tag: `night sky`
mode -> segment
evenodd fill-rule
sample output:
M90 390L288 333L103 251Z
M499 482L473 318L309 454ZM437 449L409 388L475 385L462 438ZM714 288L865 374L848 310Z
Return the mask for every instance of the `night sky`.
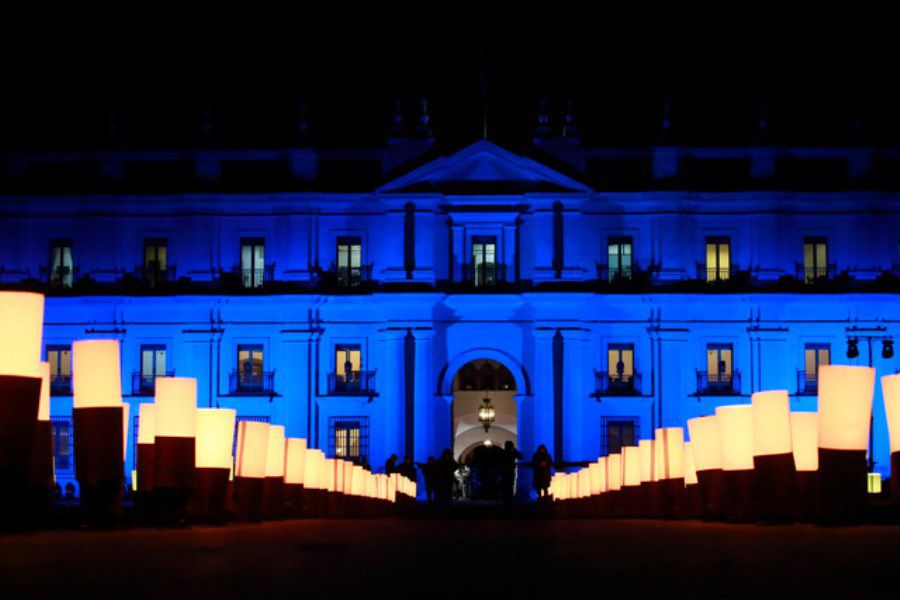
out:
M131 0L84 8L82 2L32 2L26 12L9 11L2 132L5 144L44 147L104 147L114 143L138 147L174 147L204 145L263 147L297 144L297 107L305 103L314 144L325 146L376 146L383 143L395 99L401 99L411 120L422 96L429 98L434 135L443 146L454 147L481 137L485 113L490 139L512 147L526 145L533 134L539 99L547 97L554 126L559 127L567 97L572 97L582 139L597 145L637 145L655 143L665 97L669 99L672 121L670 143L741 144L753 142L759 106L767 105L772 129L768 142L818 145L858 143L893 144L900 137L894 88L898 49L895 20L848 4L841 11L788 14L777 4L747 3L727 14L682 11L679 3L605 3L587 12L590 2L319 3L287 2L273 5L256 2L142 3ZM209 111L213 134L202 135L203 111Z

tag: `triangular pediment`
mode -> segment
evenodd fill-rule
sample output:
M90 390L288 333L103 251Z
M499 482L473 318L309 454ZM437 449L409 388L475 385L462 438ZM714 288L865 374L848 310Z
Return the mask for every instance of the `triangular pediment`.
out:
M518 194L530 192L587 192L591 189L584 184L529 158L508 151L486 140L481 140L451 155L438 158L382 186L378 191L384 193L405 193L486 194Z

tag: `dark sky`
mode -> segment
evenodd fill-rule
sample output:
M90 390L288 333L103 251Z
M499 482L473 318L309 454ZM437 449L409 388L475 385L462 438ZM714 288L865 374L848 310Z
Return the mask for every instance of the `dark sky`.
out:
M36 1L24 12L8 12L4 138L23 143L54 146L105 145L112 107L119 143L154 146L206 144L265 146L295 143L298 104L305 103L316 143L327 145L378 144L384 137L394 98L401 98L411 114L422 96L430 100L434 132L439 141L450 146L480 137L485 112L491 139L516 147L531 138L539 99L546 96L558 126L566 98L571 95L584 139L599 144L644 144L655 137L665 97L670 99L673 141L716 144L745 143L752 138L759 105L768 105L774 142L819 144L846 143L861 120L870 142L891 144L898 136L894 83L898 50L895 20L847 2L840 12L786 12L776 3L729 3L731 13L683 12L682 3L488 2L353 3L261 2L152 3L129 0L84 9L84 2ZM204 107L210 107L214 134L209 140L200 134Z

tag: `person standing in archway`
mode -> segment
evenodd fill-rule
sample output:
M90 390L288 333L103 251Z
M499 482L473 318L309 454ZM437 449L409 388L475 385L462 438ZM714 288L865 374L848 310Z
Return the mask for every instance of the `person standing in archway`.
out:
M549 489L552 476L552 458L545 445L541 444L536 451L533 456L531 465L533 469L533 483L538 495L538 499L549 498Z
M514 443L509 439L504 445L503 458L503 463L501 469L501 484L503 500L508 505L512 505L515 495L515 488L517 461L523 459L522 455L516 448Z

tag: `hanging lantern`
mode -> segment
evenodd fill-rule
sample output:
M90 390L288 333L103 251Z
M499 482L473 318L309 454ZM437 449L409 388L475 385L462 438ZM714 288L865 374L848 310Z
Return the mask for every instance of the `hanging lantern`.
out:
M196 509L194 515L198 520L216 523L224 522L227 512L228 485L230 470L233 464L232 449L236 418L236 411L232 409L201 408L196 411L195 481Z
M755 486L758 515L764 521L788 522L794 519L796 512L795 485L796 477L791 440L790 405L788 392L783 390L759 392L752 394L751 402L753 423L754 467Z
M478 410L478 420L484 428L485 432L488 431L495 420L496 416L496 412L494 407L491 403L489 398L486 396L483 400Z
M85 340L74 342L72 347L73 423L76 477L79 483L81 504L86 520L93 526L112 526L120 517L124 484L125 430L125 408L122 403L119 344L118 340Z
M861 521L867 499L867 450L871 422L875 372L873 368L865 367L824 365L819 367L819 415L818 428L819 468L817 482L817 496L818 516L822 521L830 523L851 523Z
M269 423L253 421L240 421L238 425L238 435L236 457L236 465L234 483L234 494L239 521L261 521L263 514L263 492L266 470L269 428Z

